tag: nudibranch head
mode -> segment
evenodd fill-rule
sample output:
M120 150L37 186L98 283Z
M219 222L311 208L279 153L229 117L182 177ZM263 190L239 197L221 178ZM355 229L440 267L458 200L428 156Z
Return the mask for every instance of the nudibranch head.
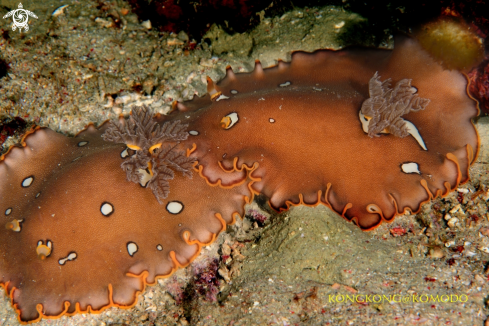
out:
M127 159L121 165L126 174L129 181L142 184L141 186L150 188L161 205L169 192L169 180L173 179L175 171L180 172L185 176L192 178L192 169L196 159L186 157L186 152L178 147L179 142L187 139L188 135L187 129L188 125L183 123L179 120L158 124L152 112L145 107L139 107L132 111L131 117L127 120L122 119L118 122L112 122L108 128L102 136L104 140L126 144L127 148L136 152L128 158L129 155L126 148L120 156Z

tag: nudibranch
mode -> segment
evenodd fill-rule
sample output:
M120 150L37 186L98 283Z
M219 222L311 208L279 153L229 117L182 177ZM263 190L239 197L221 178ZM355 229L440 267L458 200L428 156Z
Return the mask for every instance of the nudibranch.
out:
M100 129L90 126L72 139L47 129L36 128L24 137L22 146L11 148L0 164L0 189L1 207L5 227L0 228L0 282L10 297L21 322L36 321L40 319L83 312L97 312L111 306L134 306L138 291L143 291L146 284L153 284L158 276L170 275L179 267L186 266L198 255L203 245L213 242L217 234L244 212L244 206L253 196L247 184L229 189L208 186L203 178L189 178L183 173L175 173L164 203L160 204L151 190L138 183L128 182L121 164L129 162L136 153L127 149L135 143L120 144L104 141L102 137L105 131L107 138L119 124L104 124ZM177 131L173 122L152 135L183 135L183 131ZM193 160L185 156L185 160L155 160L161 166L177 162L182 166ZM172 147L177 156L180 151L173 143ZM159 137L162 147L169 145ZM174 141L175 137L167 137Z
M432 59L414 39L397 37L394 50L349 48L338 51L320 50L313 53L295 52L290 63L279 62L277 66L265 69L257 61L253 72L236 74L228 67L226 77L216 85L208 78L208 96L174 104L174 110L167 116L154 116L146 108L135 110L129 119L104 124L98 128L91 125L74 137L66 137L47 129L35 128L26 135L19 146L12 147L0 160L0 205L5 227L0 229L0 283L9 295L21 322L30 322L83 312L99 312L111 306L131 307L144 287L190 263L204 245L212 242L218 233L244 213L244 206L257 194L268 196L270 206L281 212L295 205L325 205L367 231L405 211L418 212L423 203L437 196L444 196L469 178L469 168L479 152L479 138L471 119L478 115L477 103L467 93L467 78L459 72L446 70Z
M283 211L294 205L326 205L347 219L353 221L363 229L371 229L405 211L418 212L422 204L437 196L444 196L469 178L468 170L478 154L479 138L471 119L478 115L477 102L467 94L467 78L461 72L445 69L426 53L417 41L408 37L398 36L393 51L355 48L336 51L320 50L313 53L295 52L290 63L280 62L274 67L265 69L257 62L254 71L248 74L236 74L228 67L226 77L218 85L208 84L209 96L177 104L169 119L180 119L189 125L190 135L184 142L197 147L190 156L197 158L199 172L209 183L230 187L248 176L253 179L252 190L269 198L270 205L278 211Z

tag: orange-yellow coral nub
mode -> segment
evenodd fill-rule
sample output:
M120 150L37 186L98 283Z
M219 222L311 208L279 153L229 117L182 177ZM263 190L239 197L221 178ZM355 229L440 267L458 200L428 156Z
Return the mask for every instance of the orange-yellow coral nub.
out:
M39 259L43 260L48 257L50 256L52 249L52 242L48 240L47 240L45 245L44 242L44 241L40 240L37 245L36 250L37 255Z
M21 231L21 227L20 223L24 220L12 220L11 222L7 222L5 226L7 228L5 229L11 230L15 232L19 232Z
M211 95L211 100L214 100L218 98L222 95L222 92L215 92L215 93Z
M226 116L227 117L223 117L220 122L222 128L224 129L228 129L231 124L231 118Z
M237 113L235 112L233 112L226 115L226 116L222 118L220 123L222 128L225 129L229 129L235 125L239 121L239 117Z
M162 145L162 143L157 143L159 144L156 144L150 147L149 150L150 154L153 154L155 150L161 147Z
M210 77L208 77L206 78L207 82L207 91L210 96L211 100L214 100L219 97L222 93L222 92L217 89L214 83Z
M136 151L141 149L140 147L136 145L126 144L127 147L132 150Z

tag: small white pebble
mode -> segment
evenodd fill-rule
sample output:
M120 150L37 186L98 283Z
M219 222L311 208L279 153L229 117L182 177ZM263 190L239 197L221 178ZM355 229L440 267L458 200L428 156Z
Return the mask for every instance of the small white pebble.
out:
M459 223L459 219L455 217L454 217L450 219L447 223L450 228L452 228L456 227Z
M466 251L465 254L465 256L470 257L472 257L476 255L476 253L471 251Z
M343 28L342 27L346 24L344 23L346 22L342 21L338 23L333 26L337 29Z
M57 8L57 9L53 11L52 16L55 17L56 17L64 13L64 9L68 7L68 5L63 5Z
M489 254L489 248L484 246L482 246L477 249L485 253Z
M145 20L147 21L143 21L141 24L144 28L148 29L148 30L152 28L152 25L150 20Z
M455 241L454 240L450 240L452 241L447 241L449 242L445 243L445 247L450 247L454 245L455 245Z
M458 204L448 212L452 213L450 214L452 214L460 210L461 206L462 205Z

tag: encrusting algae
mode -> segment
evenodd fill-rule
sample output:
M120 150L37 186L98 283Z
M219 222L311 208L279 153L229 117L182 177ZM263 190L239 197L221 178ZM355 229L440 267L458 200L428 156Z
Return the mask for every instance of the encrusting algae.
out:
M421 26L415 34L415 36L426 51L438 62L447 69L461 70L468 71L479 64L484 58L484 40L476 34L473 27L471 27L460 18L444 17Z

